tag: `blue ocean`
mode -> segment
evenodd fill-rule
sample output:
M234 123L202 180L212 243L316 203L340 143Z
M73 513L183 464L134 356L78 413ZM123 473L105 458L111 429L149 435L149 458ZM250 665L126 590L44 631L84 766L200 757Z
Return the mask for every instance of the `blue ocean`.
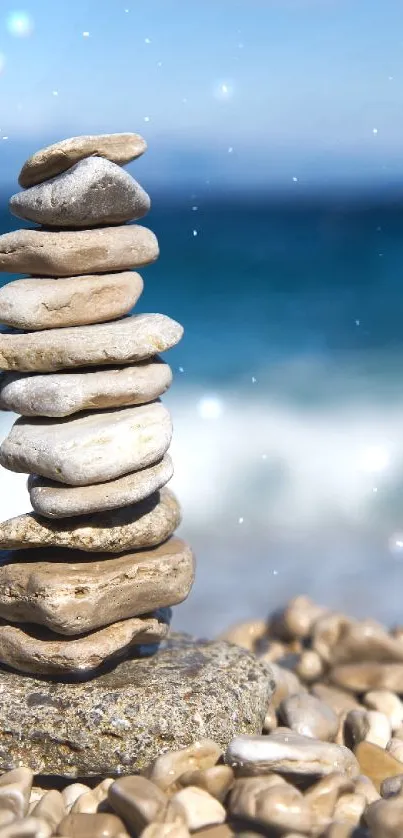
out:
M403 621L403 211L397 201L320 197L302 202L243 195L206 195L201 199L186 193L170 198L156 196L147 223L160 238L161 260L144 270L145 289L136 311L165 312L185 325L184 341L166 356L175 373L174 385L165 399L172 412L175 430L172 452L177 468L172 484L184 507L181 534L193 544L198 563L196 584L188 601L175 610L175 626L211 637L236 620L262 616L294 594L307 593L319 601L361 616L369 614L390 624ZM24 476L0 470L3 519L29 508ZM19 226L18 221L4 215L0 220L1 233ZM4 436L14 417L3 413L1 431Z

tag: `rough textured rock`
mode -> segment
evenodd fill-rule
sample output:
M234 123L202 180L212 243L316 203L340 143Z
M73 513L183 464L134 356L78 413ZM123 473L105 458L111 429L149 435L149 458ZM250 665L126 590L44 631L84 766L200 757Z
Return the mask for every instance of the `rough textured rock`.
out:
M117 164L122 165L127 163L143 154L147 147L145 140L139 135L134 133L118 133L90 136L82 136L66 139L46 147L33 154L23 165L18 180L20 185L25 188L41 182L66 170L82 159L91 156L103 157Z
M314 776L319 777L337 771L353 778L359 774L359 766L352 752L346 747L300 735L291 731L281 729L266 736L237 736L230 744L225 755L225 760L237 773L248 776L277 772L295 777Z
M158 547L111 557L104 554L89 555L78 551L54 549L25 551L5 552L1 555L0 574L0 616L9 622L29 622L42 625L59 634L78 635L113 622L147 613L154 609L179 603L187 597L194 579L194 561L189 545L177 538L172 538Z
M85 325L113 320L129 313L142 293L143 281L139 274L132 271L126 271L121 273L89 275L55 279L49 278L28 278L16 280L0 288L0 322L18 329L35 330L71 326Z
M91 368L85 371L65 371L61 373L31 375L27 373L4 373L0 378L0 408L13 411L24 416L46 416L50 418L59 418L87 410L112 408L147 403L156 399L166 391L172 382L172 372L169 366L157 359L134 365L114 368L96 369Z
M163 314L140 314L109 323L49 330L22 334L0 334L0 365L5 370L49 372L61 369L97 365L111 366L124 363L141 361L167 350L179 342L183 333L183 326Z
M93 673L106 662L123 657L135 646L154 645L166 637L169 627L169 610L165 609L165 614L162 610L149 617L138 617L120 621L80 637L63 638L45 629L35 629L28 625L19 626L0 623L0 662L24 673L47 675L63 675Z
M172 425L168 411L160 402L154 402L147 405L110 411L80 414L78 418L57 420L33 418L17 420L0 448L0 462L4 467L17 472L36 473L54 480L74 486L89 485L115 479L123 474L143 468L161 459L168 448L172 433Z
M124 508L69 520L67 524L43 519L32 513L24 514L0 523L0 549L9 550L18 550L34 547L62 547L91 552L121 553L127 551L155 546L165 541L179 526L181 518L179 504L174 494L168 489L163 489L140 502Z
M56 683L39 680L4 671L0 673L0 770L5 771L22 762L39 774L75 777L97 775L111 776L140 770L164 750L185 747L201 737L209 736L224 748L236 733L255 733L260 730L273 683L269 667L245 651L221 641L216 642L194 641L186 636L177 636L163 644L158 654L149 658L123 662L112 671L86 683Z
M159 252L157 239L151 231L139 225L127 225L85 230L66 231L50 231L39 229L24 229L0 235L0 271L15 273L21 272L49 276L67 276L124 270L153 262L158 258Z
M29 475L28 486L32 507L40 515L52 519L61 519L129 506L142 500L161 488L171 479L173 472L173 462L167 453L160 461L153 465L112 481L84 487L71 487L42 478L37 475Z
M138 219L145 215L150 208L150 199L147 194L131 175L119 166L101 157L95 156L81 160L64 172L47 181L12 196L9 203L11 213L21 218L52 227L89 227L101 224L122 224L130 220Z

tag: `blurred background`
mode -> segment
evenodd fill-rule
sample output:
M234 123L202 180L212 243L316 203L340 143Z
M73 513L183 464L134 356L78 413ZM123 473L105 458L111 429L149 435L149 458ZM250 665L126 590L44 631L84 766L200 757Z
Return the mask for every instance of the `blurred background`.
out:
M143 133L149 144L147 155L130 165L130 171L152 195L153 207L147 222L160 238L161 260L144 271L146 286L137 311L162 311L185 324L186 338L167 356L176 380L166 400L173 414L176 472L173 484L183 505L182 534L191 541L198 559L197 581L190 599L176 610L175 626L210 636L238 619L262 616L294 594L304 593L357 615L371 615L390 623L403 622L403 13L402 0L185 0L68 0L21 0L21 5L0 4L0 232L20 226L7 212L7 198L17 190L17 174L26 157L42 146L76 134L129 131ZM29 509L24 477L0 470L1 518ZM5 436L14 417L1 413L1 435Z

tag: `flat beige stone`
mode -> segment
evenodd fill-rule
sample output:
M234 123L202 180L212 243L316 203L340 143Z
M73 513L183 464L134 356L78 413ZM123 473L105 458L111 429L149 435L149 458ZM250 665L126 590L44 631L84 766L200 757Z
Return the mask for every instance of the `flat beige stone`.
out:
M61 418L81 411L139 405L153 401L165 392L172 382L172 371L167 364L158 359L147 362L140 362L136 365L113 368L104 368L44 374L32 375L24 373L6 373L0 376L0 409L10 410L25 416L46 416L52 418Z
M83 366L104 365L108 366L144 360L169 349L180 341L184 330L180 324L165 315L159 314L140 314L110 323L74 327L21 334L0 334L0 367L5 370L49 372L61 369Z
M9 202L10 212L18 217L51 227L66 227L85 228L99 225L120 224L143 217L150 208L150 198L137 181L126 171L116 164L98 156L94 156L79 161L66 171L44 182L12 196Z
M42 478L37 475L29 475L28 486L32 508L40 515L52 519L61 519L129 506L142 500L161 488L170 480L173 474L173 462L167 453L160 461L148 467L106 483L102 483L83 487L71 487Z
M18 419L0 447L0 462L4 467L17 472L36 473L54 480L74 486L83 486L105 482L155 463L165 454L171 441L172 427L169 412L159 401L147 405L80 415L76 418L54 420L40 418Z
M130 225L71 231L50 231L38 229L24 229L0 235L0 271L12 273L27 273L54 277L119 271L148 264L158 259L159 251L156 236L145 227L136 224Z
M150 612L154 609L174 605L186 599L194 579L194 561L190 547L175 536L156 548L126 553L112 557L96 553L88 562L88 555L79 551L52 548L27 551L3 552L0 566L0 616L8 622L40 624L61 635L78 635L115 622Z
M163 489L140 502L123 508L70 520L66 524L41 518L34 514L30 513L13 518L0 524L0 549L26 549L32 547L63 547L91 552L119 553L130 550L156 546L166 540L179 526L181 518L179 504L174 494L168 489Z
M34 629L28 626L21 627L0 623L0 662L9 666L16 670L30 674L55 675L92 672L107 662L124 656L132 647L146 644L154 645L166 637L169 629L166 615L158 611L159 616L136 618L120 621L79 638L61 638L46 629Z
M128 314L139 298L143 289L143 281L139 274L130 271L120 273L76 276L62 279L36 278L18 279L0 288L0 322L18 329L32 330L51 329L59 327L87 325L116 319Z
M66 139L46 147L34 153L24 164L19 175L18 182L23 187L28 187L41 182L66 170L83 158L95 155L109 160L120 165L127 163L143 154L147 147L146 141L139 135L135 133L118 133L112 134L82 136Z

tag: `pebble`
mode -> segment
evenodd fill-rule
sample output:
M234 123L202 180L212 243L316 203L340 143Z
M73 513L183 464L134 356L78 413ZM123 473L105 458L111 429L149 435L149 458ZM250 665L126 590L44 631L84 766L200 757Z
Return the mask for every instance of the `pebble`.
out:
M301 683L295 673L273 662L272 661L271 667L274 677L276 686L272 701L272 708L277 709L283 700L290 696L306 691L306 688Z
M307 649L301 653L299 660L295 668L296 675L304 682L308 684L320 679L324 673L324 667L323 662L318 653L313 650Z
M368 661L391 662L403 663L403 645L401 641L389 634L383 626L375 621L371 620L356 621L338 614L324 618L316 623L313 636L313 646L329 664L333 665L347 663Z
M199 787L193 786L188 786L175 794L172 800L180 805L184 809L185 818L189 831L193 831L205 828L212 825L221 824L226 820L226 811L220 802L205 790Z
M334 816L335 820L345 821L355 826L359 824L367 804L364 795L354 792L341 795L335 805Z
M125 270L154 262L159 256L158 242L154 234L148 229L136 224L83 230L74 230L50 231L39 229L23 229L0 235L0 271L11 273L28 273L36 276L65 277Z
M46 821L49 825L53 833L58 825L67 814L67 809L62 794L56 790L50 790L43 795L41 799L36 805L31 814L35 818Z
M89 814L98 812L108 799L108 793L110 787L114 781L110 778L106 778L93 789L83 794L76 799L71 808L72 814L81 813Z
M68 420L57 420L33 418L17 420L0 448L0 462L4 467L16 472L36 473L54 480L76 486L105 482L153 464L165 454L171 441L172 425L168 410L159 401L150 404L128 408L83 414Z
M285 731L278 729L268 736L239 736L231 741L225 755L225 762L233 768L236 774L249 775L263 774L268 772L275 771L296 777L315 776L319 777L337 770L349 777L357 776L359 772L357 761L352 753L346 747L303 736L297 733Z
M380 790L381 795L384 799L392 797L401 796L403 791L403 773L392 777L388 777L381 783Z
M21 819L27 814L33 782L33 771L26 767L22 767L8 771L0 777L0 810L2 813L7 812L11 813L15 819Z
M49 561L44 561L44 552L40 549L21 555L18 551L7 555L0 564L0 616L9 621L37 623L59 634L78 635L114 623L183 601L188 594L194 578L194 561L192 551L184 541L174 537L157 547L137 552L131 552L112 558L106 558L104 554L91 556L91 561L83 562L83 553L48 549Z
M279 612L275 612L270 621L270 630L274 635L286 640L295 639L303 639L309 636L315 623L326 611L322 606L319 606L306 596L297 596L289 601L285 608Z
M11 625L0 622L0 662L20 672L31 674L36 673L42 675L64 675L94 673L105 663L125 656L134 648L148 645L155 646L168 635L170 612L156 612L158 616L140 617L123 620L104 627L82 637L64 638L45 630L38 632L23 624Z
M225 765L215 765L202 769L189 770L179 776L178 782L182 787L191 786L195 786L203 789L223 803L234 782L234 774L231 768Z
M334 710L318 698L307 693L301 693L290 696L283 700L279 707L279 714L284 723L297 733L306 736L326 741L332 741L336 735L338 728L338 717Z
M17 761L30 765L36 774L69 778L108 777L145 770L163 751L183 749L204 737L212 738L221 749L232 739L236 732L255 733L260 730L273 687L273 679L268 665L249 653L222 641L195 641L187 635L172 633L169 639L161 644L158 654L124 661L88 682L24 677L5 669L0 669L0 693L8 697L0 703L0 730L7 730L0 751L0 772Z
M386 690L373 690L366 693L363 698L363 704L370 709L379 711L385 714L388 718L393 732L398 730L402 724L403 720L403 704L400 698L393 692Z
M161 460L148 467L108 482L84 487L71 487L42 478L37 475L29 475L28 486L32 508L40 515L50 519L61 519L125 507L141 501L160 489L170 480L173 474L173 464L169 455L165 454Z
M364 741L359 743L355 750L355 755L358 761L360 768L360 772L371 779L378 792L382 783L386 778L402 773L402 763L391 754L378 746L368 742Z
M141 838L189 838L190 834L188 828L184 823L175 822L173 823L151 823L141 832ZM198 838L206 834L206 838L232 838L232 832L229 836L225 835L209 836L207 833L212 832L212 828L211 830L200 830L198 834Z
M354 787L356 792L364 796L368 804L369 804L380 798L379 797L379 793L375 787L375 786L370 778L363 774L361 774L354 780Z
M86 794L91 791L90 787L84 784L80 783L71 783L64 788L61 793L68 813L69 812L78 798L81 796Z
M316 683L311 689L312 694L318 697L332 708L339 716L351 710L360 708L358 701L349 693L343 690L321 683Z
M9 202L10 212L17 217L50 227L62 227L86 228L98 225L107 225L120 224L143 217L150 210L150 199L148 195L129 173L113 162L98 156L83 158L65 171L46 181L13 195Z
M350 710L346 715L343 726L343 741L346 746L352 750L361 742L366 740L370 725L368 713L365 709Z
M304 796L306 801L313 816L314 823L316 829L322 829L327 826L333 815L337 801L341 796L354 791L354 785L353 781L342 774L335 772L323 777L306 791Z
M8 825L0 828L0 838L50 838L52 833L51 828L47 822L34 817L28 817L21 820L14 821Z
M143 404L155 400L167 390L172 381L172 372L167 364L154 360L134 365L81 372L66 371L61 373L53 373L32 375L25 373L4 373L0 378L0 409L11 410L25 416L45 416L51 418L62 418L77 412Z
M313 823L310 807L299 790L286 783L270 785L265 776L237 780L230 795L229 810L232 817L249 820L266 828L278 831L282 834L290 830L297 830L303 834L310 834Z
M129 838L123 821L115 815L107 813L95 814L72 814L70 813L61 821L56 834L68 838Z
M123 508L74 519L67 523L45 520L32 513L27 513L0 523L0 550L26 549L32 547L61 547L89 552L117 553L156 546L167 540L180 524L181 518L179 502L171 490L166 488L137 503Z
M108 801L117 814L121 817L131 830L138 834L150 823L154 821L179 821L179 823L184 820L179 807L171 807L172 818L166 817L169 804L169 800L163 791L145 777L139 776L120 777L108 789Z
M119 273L69 277L56 279L48 278L25 278L10 282L0 289L0 322L18 329L37 330L86 325L117 319L129 313L141 295L143 288L143 281L139 274L132 271L125 271Z
M399 798L394 798L387 800L380 800L370 805L367 809L365 815L365 820L371 831L371 838L401 838L403 831L403 799Z
M42 182L68 169L80 160L93 156L102 157L122 166L135 159L144 153L147 147L145 140L140 135L133 133L117 133L91 136L82 136L66 139L46 147L34 153L24 164L19 175L18 181L21 187L26 188Z
M179 323L162 314L139 314L109 323L105 323L17 334L0 334L0 360L2 369L26 372L49 372L86 366L112 366L145 360L171 348L179 342L183 333L183 328Z
M220 635L220 639L237 645L250 651L256 651L257 645L265 636L268 630L267 622L264 620L251 620L234 625Z
M365 661L335 666L329 673L330 680L336 685L350 690L358 694L366 692L373 689L384 689L395 692L399 694L403 694L403 663L393 663L367 662Z
M165 791L176 784L177 780L186 772L207 769L215 766L222 754L222 749L216 742L208 738L203 738L196 741L189 746L176 751L171 750L166 753L159 756L149 768L147 775L150 780Z
M397 759L401 762L403 762L403 741L400 739L392 737L383 747L386 747L387 751L393 755Z

